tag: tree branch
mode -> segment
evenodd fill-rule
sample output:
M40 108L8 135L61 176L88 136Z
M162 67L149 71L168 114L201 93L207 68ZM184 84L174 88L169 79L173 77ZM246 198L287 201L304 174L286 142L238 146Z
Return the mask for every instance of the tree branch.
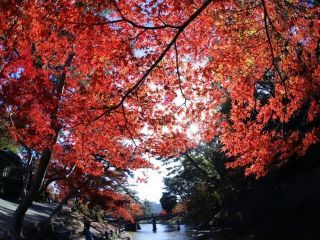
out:
M46 190L49 185L53 182L63 180L67 180L72 173L75 169L76 168L76 164L73 165L73 166L65 175L61 176L62 175L58 176L54 176L49 179L43 184L39 190L39 194Z
M187 107L186 103L188 99L184 93L182 87L181 83L182 81L180 72L179 63L178 49L177 48L176 42L174 43L175 55L176 65L176 69L178 80L179 87L182 97L183 95L184 101L184 105Z
M261 0L264 12L264 21L265 29L267 37L268 43L269 43L270 51L272 59L272 63L277 73L284 88L285 99L284 103L283 112L282 133L283 135L284 133L284 129L283 122L285 121L286 109L288 98L287 88L285 80L281 73L281 71L279 68L276 57L275 56L273 47L272 42L271 36L268 29L268 21L271 22L270 16L268 14L265 2L265 0Z
M51 213L49 217L49 220L51 220L54 215L57 214L68 201L70 199L73 197L74 197L80 194L79 188L77 188L72 190L63 198L63 199Z
M124 103L126 99L137 91L151 73L158 65L163 59L168 52L177 40L182 32L189 26L191 22L205 10L213 0L206 0L201 6L201 7L196 10L178 29L178 30L172 39L167 45L160 55L138 81L126 92L118 103L112 106L108 106L104 112L92 120L95 121L107 114L109 114L116 109L117 109Z
M163 22L163 25L159 26L147 26L138 24L131 20L125 17L115 0L113 2L113 3L115 7L121 16L122 19L121 20L126 22L133 26L133 27L137 28L141 28L147 30L154 30L168 28L178 29L182 26L179 26L169 25Z

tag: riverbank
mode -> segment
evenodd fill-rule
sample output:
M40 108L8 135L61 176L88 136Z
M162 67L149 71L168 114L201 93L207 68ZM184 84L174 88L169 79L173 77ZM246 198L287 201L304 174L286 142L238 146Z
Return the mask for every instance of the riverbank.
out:
M73 240L84 240L85 238L83 233L84 227L83 221L85 217L84 215L78 212L72 211L69 209L62 209L51 221L46 235L44 240L72 239ZM47 220L54 207L54 204L46 204L34 203L26 215L25 232L26 235L33 235L37 229L41 228L43 222ZM93 236L101 239L107 235L114 240L129 240L130 236L127 232L120 232L118 226L109 222L104 221L100 222L96 221L93 219L88 219L91 223L90 231ZM12 220L13 213L17 206L17 204L1 199L0 200L0 239L3 240L11 239L9 231L10 226L9 224Z
M157 224L170 225L175 225L179 222L181 224L185 224L184 219L181 217L173 217L175 218L167 219L157 219L156 222ZM151 218L147 220L139 221L139 224L152 224L152 218Z
M84 215L78 212L74 212L70 210L65 209L57 214L57 215L52 222L52 231L50 240L54 240L62 238L76 240L84 239L84 223L83 219L86 217ZM126 240L130 240L130 235L125 232L122 232L117 225L106 221L99 222L92 219L85 218L90 222L90 230L89 228L90 233L94 239L107 239L122 240L120 239Z

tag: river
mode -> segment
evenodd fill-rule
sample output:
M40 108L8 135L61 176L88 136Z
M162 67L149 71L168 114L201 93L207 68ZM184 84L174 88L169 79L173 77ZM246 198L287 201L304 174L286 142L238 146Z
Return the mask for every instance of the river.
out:
M192 237L192 230L191 230L187 227L185 225L181 225L179 230L178 232L177 225L169 225L157 224L157 231L155 232L152 231L152 224L140 224L141 228L141 230L136 231L138 232L131 233L133 240L192 240L196 238Z

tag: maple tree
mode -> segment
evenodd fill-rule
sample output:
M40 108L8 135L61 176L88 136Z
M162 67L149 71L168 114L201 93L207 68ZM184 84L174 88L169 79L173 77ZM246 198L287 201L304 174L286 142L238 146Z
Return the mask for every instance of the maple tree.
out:
M59 180L58 191L58 197L60 200L59 204L50 215L50 219L66 204L69 199L76 197L77 201L88 205L91 210L96 206L98 206L111 215L118 218L120 216L126 220L133 221L133 216L139 213L140 210L135 202L126 186L126 174L119 169L115 169L111 170L108 166L104 166L104 173L98 176L90 175L89 176L88 171L84 171L78 168L74 168L73 170L68 172L68 175L63 175L59 170L59 174L47 175L48 180L44 184L42 188L44 189L48 186L50 182ZM52 170L57 171L57 167ZM60 180L67 180L68 181L62 181Z
M38 153L36 169L32 184L15 213L14 233L20 238L23 216L41 187L48 169L62 167L68 172L75 167L85 173L95 177L103 175L103 163L95 157L101 156L114 167L121 169L133 169L151 166L146 159L150 156L171 156L178 155L197 145L200 140L208 141L219 134L228 156L237 157L228 167L244 167L247 174L254 174L258 177L265 175L270 167L283 164L290 156L303 155L309 146L319 141L319 63L320 59L319 20L319 4L315 1L301 1L295 0L271 1L211 0L153 1L112 0L108 1L6 1L0 2L0 76L2 116L11 119L9 129L17 142ZM191 138L187 131L194 125L198 127L197 137ZM231 108L225 113L220 111L228 100Z

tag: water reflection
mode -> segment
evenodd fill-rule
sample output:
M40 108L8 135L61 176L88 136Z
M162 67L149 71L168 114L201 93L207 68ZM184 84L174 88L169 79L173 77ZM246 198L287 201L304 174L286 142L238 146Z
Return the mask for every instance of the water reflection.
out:
M192 237L192 231L189 229L184 225L180 225L180 230L178 230L178 225L167 225L157 224L157 231L155 232L152 231L152 224L141 224L141 230L138 231L134 233L132 233L132 236L133 240L186 240L191 240L196 239Z

